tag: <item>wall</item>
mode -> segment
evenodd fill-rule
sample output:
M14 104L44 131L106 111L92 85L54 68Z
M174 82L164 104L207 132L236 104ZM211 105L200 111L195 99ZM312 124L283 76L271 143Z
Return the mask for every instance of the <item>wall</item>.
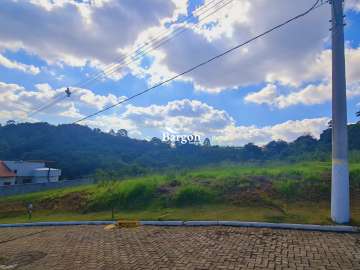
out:
M10 183L10 185L14 185L15 183L15 177L0 177L0 186L8 186L6 185L4 184L6 183Z
M61 170L57 169L49 168L38 168L40 169L35 169L33 172L32 183L38 183L51 182L55 182L59 181L59 178L61 174Z
M29 184L18 185L6 186L0 186L0 197L27 193L36 192L53 189L60 188L83 185L92 184L95 182L94 179L77 179L75 180L67 180L56 182L39 183Z

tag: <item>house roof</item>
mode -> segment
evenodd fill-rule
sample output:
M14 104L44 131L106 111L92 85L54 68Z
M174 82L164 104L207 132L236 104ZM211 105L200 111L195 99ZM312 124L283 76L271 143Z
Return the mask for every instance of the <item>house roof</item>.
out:
M14 177L17 175L9 169L2 160L1 162L0 160L0 177Z

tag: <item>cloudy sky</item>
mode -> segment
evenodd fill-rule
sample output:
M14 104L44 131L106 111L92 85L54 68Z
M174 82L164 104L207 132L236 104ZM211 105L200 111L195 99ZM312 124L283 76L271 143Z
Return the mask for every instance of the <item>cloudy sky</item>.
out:
M236 45L306 10L314 4L314 0L135 0L0 0L0 123L12 119L18 122L31 122L44 121L54 124L71 123L87 115L123 100ZM142 138L161 137L164 132L179 134L199 134L203 137L210 137L213 143L224 145L242 145L249 142L260 144L279 139L290 141L303 134L318 136L327 125L331 112L330 94L331 86L330 5L325 4L303 18L189 74L81 123L104 130L126 128L131 137ZM356 121L355 112L360 110L360 0L346 0L346 44L348 111L348 122ZM68 86L73 93L71 97L63 99L39 113L30 113L64 95L64 91Z

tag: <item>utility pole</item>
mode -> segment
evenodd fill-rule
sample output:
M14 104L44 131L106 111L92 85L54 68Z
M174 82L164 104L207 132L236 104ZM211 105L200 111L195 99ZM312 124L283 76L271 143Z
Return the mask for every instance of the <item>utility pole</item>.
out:
M350 222L349 178L348 159L348 146L347 123L346 87L345 66L344 30L343 0L331 0L332 18L332 77L332 181L331 204L331 217L334 222L342 224Z

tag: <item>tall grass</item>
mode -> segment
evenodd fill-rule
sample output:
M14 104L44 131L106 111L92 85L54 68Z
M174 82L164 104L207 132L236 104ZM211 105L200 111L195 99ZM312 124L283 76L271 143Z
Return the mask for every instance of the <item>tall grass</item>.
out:
M172 171L159 175L152 175L116 181L103 181L95 185L83 187L70 188L16 196L2 199L0 201L30 201L34 202L63 197L70 193L83 192L87 194L85 203L87 211L117 209L145 209L151 207L181 207L190 205L194 206L215 203L231 203L235 200L241 203L245 200L266 202L272 205L271 201L279 200L284 202L295 201L318 201L328 198L330 194L331 163L327 162L302 162L304 163L284 164L240 165L231 164L214 167L206 167L190 171ZM360 189L360 163L355 163L350 166L351 186L353 190ZM264 185L268 187L262 191Z
M214 192L207 188L197 185L187 185L180 188L179 189L176 193L174 197L174 201L176 206L180 206L199 205L214 202L215 196Z
M99 184L97 192L93 193L90 198L89 205L89 209L100 210L105 210L110 208L127 209L137 209L142 208L148 205L155 197L155 193L156 189L160 186L160 183L164 182L164 177L145 177L142 179L134 179L122 181L112 181L107 183L103 183Z

